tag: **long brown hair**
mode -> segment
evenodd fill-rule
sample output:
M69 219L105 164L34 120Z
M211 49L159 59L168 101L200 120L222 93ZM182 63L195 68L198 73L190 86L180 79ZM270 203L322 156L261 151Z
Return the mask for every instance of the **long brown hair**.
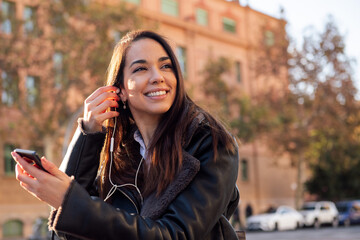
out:
M214 155L216 157L218 141L220 142L229 150L234 150L234 143L232 138L220 123L209 114L196 105L187 95L185 91L183 78L181 73L180 66L172 49L165 38L154 32L150 31L133 31L124 36L115 47L112 58L109 65L107 79L107 85L113 85L119 87L124 88L124 78L123 73L128 50L132 43L141 39L148 38L154 40L160 44L169 56L177 82L176 95L172 106L162 117L154 133L147 150L148 156L151 156L151 165L149 171L141 171L140 178L141 190L144 197L155 191L159 194L165 189L174 178L182 164L182 148L185 141L185 134L190 125L198 114L202 113L206 119L212 131ZM133 134L136 127L129 108L123 110L121 101L119 108L120 114L117 118L117 127L114 131L112 120L108 121L107 130L108 130L100 161L100 166L104 165L100 173L100 182L101 196L104 198L111 187L108 178L108 172L110 161L110 142L113 131L115 132L115 137L114 163L111 178L118 184L129 183L133 183L136 170L140 160L138 151L133 149L134 144L130 144L133 140Z

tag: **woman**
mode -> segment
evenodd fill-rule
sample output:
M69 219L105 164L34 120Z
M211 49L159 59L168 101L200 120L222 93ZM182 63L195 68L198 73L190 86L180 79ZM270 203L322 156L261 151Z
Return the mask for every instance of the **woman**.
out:
M15 153L11 153L17 162L16 171L17 178L25 189L54 208L49 219L49 227L61 237L65 236L70 239L238 239L228 220L238 204L239 196L236 186L238 159L236 143L226 130L212 117L192 102L186 94L178 62L171 48L164 38L153 32L147 31L135 31L125 36L116 46L108 69L107 86L99 88L85 100L84 118L79 120L79 125L60 168L62 172L43 157L42 162L48 174L30 165Z

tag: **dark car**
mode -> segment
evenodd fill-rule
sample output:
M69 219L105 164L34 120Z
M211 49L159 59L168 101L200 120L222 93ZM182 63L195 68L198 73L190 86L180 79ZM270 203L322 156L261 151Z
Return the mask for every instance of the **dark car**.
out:
M350 201L343 201L336 203L336 206L339 212L339 224L347 226L354 224L359 224L360 222L360 200L352 200Z

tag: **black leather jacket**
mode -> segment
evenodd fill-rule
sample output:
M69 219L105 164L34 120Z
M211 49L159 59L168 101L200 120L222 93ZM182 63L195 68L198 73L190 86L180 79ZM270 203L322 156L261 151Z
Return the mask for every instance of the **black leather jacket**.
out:
M236 234L228 220L233 213L239 201L239 195L236 185L236 181L238 170L238 155L227 151L222 147L218 147L218 156L214 162L213 155L212 139L209 127L200 120L189 134L189 140L183 151L183 166L176 178L160 196L151 195L144 199L143 205L134 208L131 199L131 194L125 197L122 192L117 192L111 205L90 196L97 194L94 187L94 182L97 172L100 152L105 138L105 133L85 134L79 126L70 145L68 151L60 168L68 174L75 177L69 188L61 207L50 214L49 221L49 228L55 230L59 237L69 239L197 239L237 239Z

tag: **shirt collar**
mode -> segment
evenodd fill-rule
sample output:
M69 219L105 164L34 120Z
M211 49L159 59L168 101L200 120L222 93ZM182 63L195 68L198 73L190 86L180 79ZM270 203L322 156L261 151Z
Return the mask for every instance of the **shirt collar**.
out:
M145 155L146 153L146 147L143 139L139 130L137 129L134 133L134 140L139 143L140 147L140 154L146 159Z

